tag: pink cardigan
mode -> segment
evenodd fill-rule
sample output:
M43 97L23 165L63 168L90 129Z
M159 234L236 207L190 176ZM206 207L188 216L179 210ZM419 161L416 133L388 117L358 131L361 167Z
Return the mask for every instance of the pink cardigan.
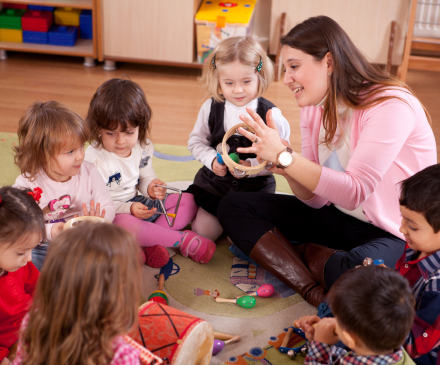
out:
M407 101L409 105L397 99L392 99L365 110L354 110L351 121L351 158L345 172L336 171L323 166L319 182L314 192L315 197L303 202L315 209L333 203L352 211L361 205L368 221L402 239L403 235L399 231L401 216L399 208L400 182L427 167L437 163L436 143L433 133L420 102L412 95L406 93L400 89L390 91L385 91L382 95L395 95ZM318 144L323 108L319 107L302 107L300 114L300 123L302 138L302 155L319 165Z

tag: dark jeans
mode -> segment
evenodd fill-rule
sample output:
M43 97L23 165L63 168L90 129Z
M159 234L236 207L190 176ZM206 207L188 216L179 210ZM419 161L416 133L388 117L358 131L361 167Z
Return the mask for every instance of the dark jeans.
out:
M404 252L405 242L393 235L371 224L359 220L340 211L332 205L316 209L309 207L294 196L277 194L240 192L229 194L223 198L218 210L218 218L227 236L248 256L259 239L267 232L276 226L288 240L303 243L316 243L331 248L347 252L337 252L331 256L326 265L324 275L327 289L346 271L362 263L365 257L384 260L386 266L394 268L397 261Z
M32 258L31 262L36 266L39 271L42 269L49 246L46 244L36 246L32 251Z

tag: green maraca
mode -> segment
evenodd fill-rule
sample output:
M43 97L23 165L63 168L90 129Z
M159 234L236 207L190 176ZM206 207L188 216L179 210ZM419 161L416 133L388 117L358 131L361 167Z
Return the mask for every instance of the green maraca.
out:
M244 308L253 308L256 304L256 300L254 297L250 296L244 296L234 299L228 299L216 297L215 300L217 302L228 302L235 303Z
M229 154L229 156L234 162L239 163L240 163L240 159L237 153L233 153Z

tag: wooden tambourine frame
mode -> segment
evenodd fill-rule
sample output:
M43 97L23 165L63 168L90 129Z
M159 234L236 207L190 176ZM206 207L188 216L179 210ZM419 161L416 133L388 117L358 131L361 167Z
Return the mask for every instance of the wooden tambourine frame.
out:
M238 174L235 172L241 173L239 172L246 173L242 176L249 175L254 175L264 170L267 164L267 161L265 161L259 165L250 167L241 165L235 162L230 158L228 154L222 153L222 157L224 162L229 168L234 170L234 174L238 177L243 177ZM222 142L222 151L226 151L226 143L229 137L240 132L238 132L238 128L241 127L246 130L250 132L255 134L255 131L251 127L244 123L236 125L228 130L224 136Z
M95 223L107 223L111 224L112 223L103 218L95 216L79 216L81 217L76 217L66 222L63 227L63 230L75 227L77 223L79 223L83 221L87 221Z

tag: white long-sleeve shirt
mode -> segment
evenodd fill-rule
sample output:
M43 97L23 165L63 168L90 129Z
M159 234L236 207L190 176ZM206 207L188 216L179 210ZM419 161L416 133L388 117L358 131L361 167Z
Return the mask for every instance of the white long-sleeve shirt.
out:
M116 208L116 214L131 214L130 210L132 203L128 201L137 195L139 190L144 197L149 197L148 192L148 187L152 180L157 178L153 169L152 160L154 149L153 143L147 139L147 143L143 148L138 141L132 150L131 155L125 158L120 157L102 147L97 147L89 146L86 151L85 156L85 160L94 163L106 184Z
M21 188L28 188L32 190L37 187L41 188L42 192L40 200L38 204L43 211L46 224L46 233L48 241L52 240L51 231L53 225L50 221L62 219L68 221L76 215L83 216L82 204L85 203L89 212L92 199L96 204L100 202L101 210L105 209L105 218L111 222L115 216L115 207L109 193L101 176L95 166L87 162L83 162L80 169L79 173L66 182L58 182L51 179L42 171L39 172L35 180L31 181L22 175L17 177L14 187Z
M188 143L188 149L196 159L212 171L212 161L216 158L217 154L216 150L210 146L210 138L209 119L212 100L210 99L205 101L200 110L193 130L190 135ZM258 105L258 99L254 99L248 104L242 107L238 107L225 100L224 125L225 134L231 128L236 125L242 123L239 117L241 114L250 117L246 110L249 105L255 112ZM272 115L275 123L279 131L280 137L284 140L289 141L290 135L290 126L288 122L284 117L278 108L272 108ZM256 158L254 159L248 159L252 166L260 165ZM259 175L250 175L253 177L271 173L264 169Z

